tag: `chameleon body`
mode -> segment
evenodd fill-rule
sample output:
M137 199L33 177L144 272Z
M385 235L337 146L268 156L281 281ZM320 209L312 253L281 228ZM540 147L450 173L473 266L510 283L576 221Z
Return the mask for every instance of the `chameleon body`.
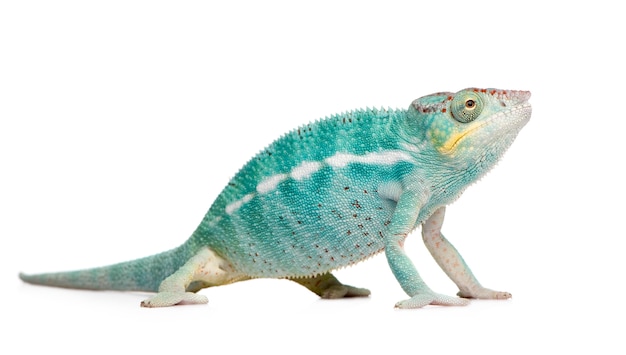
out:
M334 115L291 131L254 156L232 179L217 198L191 237L180 247L157 255L104 267L68 272L19 276L26 282L67 288L154 291L156 295L142 302L145 307L167 306L184 303L207 303L207 297L196 293L199 289L255 278L281 278L293 280L324 298L333 298L370 295L368 290L342 284L329 272L358 262L384 251L392 271L409 298L396 304L400 308L416 308L428 305L466 305L469 298L505 299L511 297L510 293L494 291L481 286L459 254L441 233L445 207L459 197L466 187L476 181L494 165L530 118L529 92L471 88L454 93L438 93L422 97L412 102L408 109L365 109ZM437 262L460 289L459 298L435 293L422 280L403 248L405 237L421 224L424 243Z

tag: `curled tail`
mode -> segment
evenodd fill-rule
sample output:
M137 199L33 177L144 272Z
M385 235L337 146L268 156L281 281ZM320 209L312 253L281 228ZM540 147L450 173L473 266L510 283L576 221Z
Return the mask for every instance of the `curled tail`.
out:
M177 270L193 255L194 250L188 242L179 247L156 255L103 267L66 272L35 274L31 275L20 273L19 278L26 282L33 284L57 287L78 289L101 290L140 291L157 292L161 282Z

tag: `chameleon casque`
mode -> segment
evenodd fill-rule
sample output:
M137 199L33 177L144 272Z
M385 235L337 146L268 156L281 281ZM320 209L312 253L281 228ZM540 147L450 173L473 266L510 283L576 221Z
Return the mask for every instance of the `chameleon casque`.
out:
M341 284L330 272L361 261L384 251L390 268L409 298L395 304L400 308L418 308L427 305L467 305L468 298L505 299L512 297L509 293L496 291L482 287L457 251L441 233L445 207L459 197L466 187L476 181L492 167L512 143L531 115L530 92L471 88L454 93L438 93L422 97L412 102L408 109L364 109L335 115L301 127L281 137L251 159L232 179L216 199L191 237L180 247L152 256L95 269L33 275L20 274L20 278L29 283L78 289L150 291L158 293L140 304L145 307L208 303L207 297L195 293L201 289L254 278L281 278L295 281L323 298L335 298L370 295L369 290ZM425 245L439 265L460 289L457 297L435 293L423 281L402 247L408 234L421 225Z

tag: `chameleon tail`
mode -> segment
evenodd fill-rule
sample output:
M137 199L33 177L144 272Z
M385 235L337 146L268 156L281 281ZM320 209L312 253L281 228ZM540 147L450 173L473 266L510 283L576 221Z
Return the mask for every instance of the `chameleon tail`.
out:
M188 241L180 247L148 257L97 268L65 272L36 274L32 275L20 273L19 278L26 282L33 284L66 288L97 290L144 291L157 292L161 282L181 267L195 251Z

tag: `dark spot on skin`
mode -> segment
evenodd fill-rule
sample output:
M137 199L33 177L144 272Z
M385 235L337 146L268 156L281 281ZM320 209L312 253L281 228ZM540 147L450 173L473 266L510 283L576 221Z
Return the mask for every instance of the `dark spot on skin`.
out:
M363 234L364 236L368 236L370 234L368 232L364 232Z
M351 215L355 218L357 218L357 214L355 214Z
M320 204L318 204L317 207L320 208L323 206Z
M302 221L297 221L298 224L302 224Z
M372 220L372 217L366 217L365 220L368 221Z
M361 224L360 224L357 226L361 229L365 227Z
M383 238L384 238L383 233L380 231L378 232L380 237Z
M347 235L351 235L352 233L349 229L346 233Z
M354 206L358 209L362 208L361 207L361 206L358 201L359 200L355 200L354 203L351 204Z
M358 244L355 245L356 248L360 248L360 245Z
M392 221L388 220L384 222L384 226L388 226L391 222Z
M234 187L236 187L236 184L234 183L229 183L229 186Z
M367 190L364 190L364 193L367 194L368 193Z
M345 191L349 190L349 187L344 187L344 190L347 190Z

